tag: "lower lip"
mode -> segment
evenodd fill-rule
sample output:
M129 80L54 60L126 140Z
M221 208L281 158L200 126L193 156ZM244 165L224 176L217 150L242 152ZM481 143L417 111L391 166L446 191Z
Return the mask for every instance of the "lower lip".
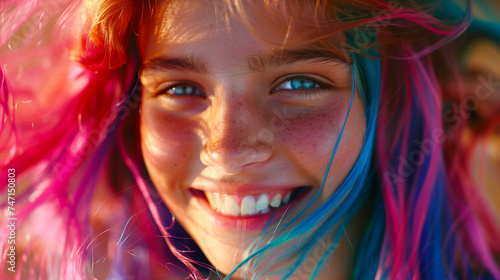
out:
M308 188L298 195L293 201L267 213L250 216L240 216L236 217L224 215L212 209L205 198L193 195L193 197L198 202L201 207L210 217L212 224L222 229L233 231L263 231L267 225L271 225L282 218L284 214L294 208L295 208L296 204L303 200L306 196L310 194L312 188Z

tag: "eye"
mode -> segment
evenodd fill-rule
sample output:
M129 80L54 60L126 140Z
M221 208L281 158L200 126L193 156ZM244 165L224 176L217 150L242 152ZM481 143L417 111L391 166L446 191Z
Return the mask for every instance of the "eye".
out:
M295 77L290 79L289 79L280 84L275 90L305 90L310 89L319 88L320 86L317 82L309 78L305 77Z
M189 96L206 97L204 92L200 90L197 86L189 84L185 84L180 83L182 84L176 84L172 86L167 87L164 89L159 91L156 95L167 95L171 97Z
M270 94L276 94L280 98L284 98L285 102L289 102L293 103L298 102L304 102L314 100L319 100L322 96L326 96L331 93L336 87L332 84L328 82L324 81L326 79L319 78L315 78L307 76L289 76L283 78L279 85L272 90Z
M157 98L158 103L166 109L172 112L186 112L194 113L203 111L207 105L207 97L201 86L191 81L175 81L163 84L154 91L151 91L153 97Z

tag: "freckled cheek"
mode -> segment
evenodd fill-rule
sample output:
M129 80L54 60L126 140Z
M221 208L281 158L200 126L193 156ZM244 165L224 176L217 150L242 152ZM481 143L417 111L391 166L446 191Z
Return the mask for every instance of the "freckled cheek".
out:
M339 98L320 108L310 108L308 112L304 112L290 116L284 130L277 134L276 139L286 152L289 158L295 166L300 166L301 170L317 180L318 185L323 178L324 172L341 131L343 125L346 119L350 98ZM345 129L330 170L327 183L330 187L323 193L325 200L335 191L337 187L345 178L354 164L360 152L366 123L362 102L359 98L354 100Z
M151 176L155 176L160 178L153 178L153 181L160 180L166 180L171 183L179 179L183 179L189 175L189 163L196 163L199 156L200 142L199 138L195 133L197 124L193 121L185 118L175 117L154 105L148 104L144 104L141 110L141 145L144 158Z
M348 105L343 104L339 102L320 109L312 109L308 112L292 114L288 117L283 130L277 133L278 139L290 150L307 160L305 157L320 157L330 152L339 134L346 115Z

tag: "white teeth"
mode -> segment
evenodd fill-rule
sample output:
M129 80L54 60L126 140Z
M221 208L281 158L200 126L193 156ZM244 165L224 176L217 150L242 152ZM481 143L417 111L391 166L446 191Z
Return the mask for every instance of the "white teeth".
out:
M265 194L261 194L259 198L256 203L256 209L257 211L261 211L267 208L268 208L269 204L269 199L267 195Z
M262 193L259 195L248 195L242 198L240 204L237 196L212 192L204 192L211 207L211 208L219 212L224 215L235 216L244 216L255 215L261 213L263 214L271 211L270 207L278 208L283 203L289 203L291 192L281 193L275 194L273 198L270 200L270 193Z
M247 215L251 215L256 213L256 204L255 199L251 196L246 196L242 199L241 204L241 214L242 216Z
M272 200L271 199L270 206L275 207L279 207L279 206L281 203L281 194L277 194Z
M224 202L224 207L225 211L228 215L237 216L240 214L240 208L237 202L234 197L229 195L225 195Z
M221 194L217 193L215 195L216 210L217 209L222 213L224 214L225 212L224 201Z
M283 200L284 203L288 203L290 199L291 192L288 192L285 196Z

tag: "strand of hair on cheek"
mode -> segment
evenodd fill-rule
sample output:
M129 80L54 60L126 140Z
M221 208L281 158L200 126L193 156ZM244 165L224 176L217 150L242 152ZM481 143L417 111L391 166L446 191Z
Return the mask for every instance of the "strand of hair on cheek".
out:
M139 170L130 157L126 151L123 142L123 138L118 136L117 138L119 151L126 165L130 170L148 207L155 222L163 236L164 240L174 256L179 260L189 269L190 273L190 278L194 280L205 279L202 275L198 269L196 269L192 263L192 260L185 256L180 253L173 245L170 240L171 236L162 224L160 216L158 209L156 205L153 201L147 189L147 185L145 181L140 174ZM117 136L118 135L122 135L123 129L123 124L120 124Z

